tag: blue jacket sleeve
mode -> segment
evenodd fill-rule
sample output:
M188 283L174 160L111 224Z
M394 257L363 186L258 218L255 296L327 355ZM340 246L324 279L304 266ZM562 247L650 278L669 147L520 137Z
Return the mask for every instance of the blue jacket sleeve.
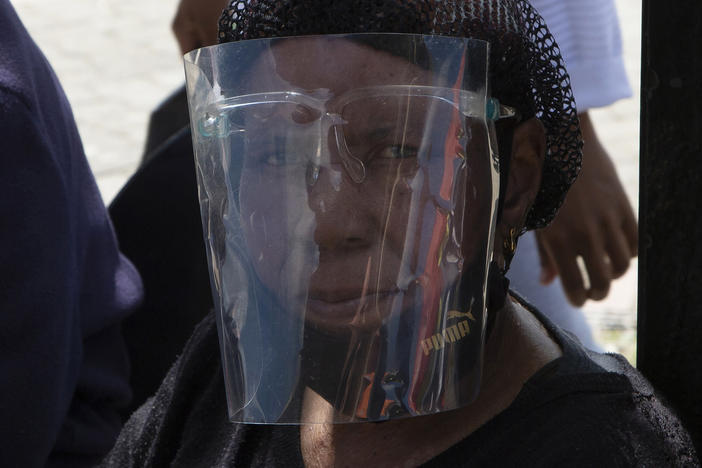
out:
M62 161L46 137L44 123L18 98L10 92L0 89L0 139L1 143L0 194L0 374L0 439L3 447L0 451L0 466L40 466L44 464L55 442L69 408L76 385L82 358L80 319L78 311L81 270L76 253L77 232L76 219L71 206L71 192L75 189L71 174L71 161Z

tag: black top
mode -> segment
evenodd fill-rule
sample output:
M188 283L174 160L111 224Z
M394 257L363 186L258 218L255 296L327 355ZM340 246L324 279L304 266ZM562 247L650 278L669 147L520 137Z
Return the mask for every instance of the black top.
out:
M501 413L465 439L428 462L428 467L496 466L699 466L690 439L676 418L659 400L646 380L619 355L593 353L583 348L571 335L558 328L536 311L532 311L562 347L563 355L550 363L529 379L513 403ZM106 467L152 466L302 466L298 426L234 424L228 421L223 379L214 317L210 314L196 329L181 357L171 369L157 394L131 417L112 452L104 462Z
M172 135L155 150L154 157L149 157L112 202L110 211L121 250L134 264L142 277L144 286L144 298L137 311L123 321L122 328L131 364L130 384L133 394L132 402L122 414L124 421L150 397L154 394L195 328L213 306L199 207L190 129L184 128Z

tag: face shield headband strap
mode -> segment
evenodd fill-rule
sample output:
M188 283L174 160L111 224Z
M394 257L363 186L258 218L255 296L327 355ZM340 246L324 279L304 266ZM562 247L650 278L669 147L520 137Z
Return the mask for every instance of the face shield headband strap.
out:
M512 148L512 136L521 119L517 114L516 118L496 120L495 127L497 136L500 168L500 185L498 205L498 213L497 224L501 221L509 174ZM511 258L505 258L505 265L503 269L493 260L490 265L488 276L487 291L487 306L486 337L490 337L498 311L504 307L509 289L509 280L505 275L510 265Z

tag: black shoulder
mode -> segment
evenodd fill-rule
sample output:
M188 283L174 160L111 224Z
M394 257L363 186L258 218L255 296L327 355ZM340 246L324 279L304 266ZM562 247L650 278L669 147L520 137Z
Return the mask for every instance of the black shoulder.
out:
M683 467L700 466L689 436L678 419L654 394L644 394L632 391L574 394L560 403L554 402L550 416L542 420L538 430L539 436L532 439L533 447L540 446L539 465L548 466L599 466L628 467L632 466L671 467L679 466ZM549 411L548 407L541 411Z
M513 405L466 439L448 450L431 462L428 466L543 466L652 467L699 466L690 438L674 414L652 393L642 393L632 386L626 376L616 372L600 372L562 375L549 379L548 385L541 385L518 403Z

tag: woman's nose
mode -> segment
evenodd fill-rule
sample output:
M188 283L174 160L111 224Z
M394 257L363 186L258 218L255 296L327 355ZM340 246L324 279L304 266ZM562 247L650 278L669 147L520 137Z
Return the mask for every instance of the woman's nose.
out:
M339 160L337 162L319 168L316 182L308 188L308 193L310 206L316 217L315 241L318 245L321 251L359 249L367 248L372 245L374 236L377 232L379 223L377 209L368 190L367 184L354 182Z

